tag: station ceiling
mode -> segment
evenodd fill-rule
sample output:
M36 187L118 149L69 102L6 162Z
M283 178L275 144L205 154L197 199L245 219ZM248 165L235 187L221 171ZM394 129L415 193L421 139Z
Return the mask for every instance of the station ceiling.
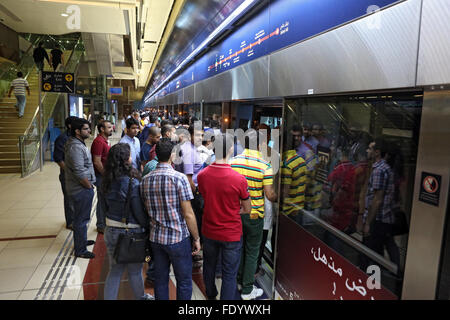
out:
M19 33L28 33L58 35L79 32L83 34L103 35L112 39L121 36L130 39L126 43L130 45L131 59L127 79L134 79L136 87L145 87L147 83L165 31L171 31L171 27L167 25L174 7L181 7L185 0L97 0L93 1L85 0L0 0L0 22ZM114 46L117 41L103 41L109 48L98 48L102 45L97 42L97 48L103 53L108 50L111 52L110 56L112 60L115 52L125 51ZM113 70L109 76L115 76ZM103 59L104 55L96 58ZM115 61L111 60L112 66Z

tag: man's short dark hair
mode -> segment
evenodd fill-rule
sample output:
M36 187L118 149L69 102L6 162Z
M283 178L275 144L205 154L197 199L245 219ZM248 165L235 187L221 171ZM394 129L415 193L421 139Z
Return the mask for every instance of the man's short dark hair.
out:
M163 126L162 125L161 132L161 136L164 137L168 133L166 132L171 132L174 127L172 125L168 124Z
M156 148L156 154L159 162L168 162L172 153L173 147L174 149L174 144L169 140L171 139L162 139L157 143Z
M17 73L17 77L23 77L23 73L20 71L18 72Z
M77 119L73 119L71 123L71 136L74 137L76 136L76 129L81 130L85 124L90 124L89 121L83 118L75 118Z
M213 141L215 151L216 159L220 160L225 159L227 154L231 147L234 147L234 138L232 135L228 134L219 134L214 136L214 143Z
M150 115L149 120L150 123L155 123L157 121L157 117L154 115Z
M99 121L97 125L97 129L99 134L101 133L101 128L106 129L105 126L106 123L110 123L110 121L106 120L102 120L100 121Z
M245 139L245 148L247 149L254 150L258 150L259 148L259 135L257 131L253 129L249 129L245 134L244 141Z
M171 121L167 119L163 120L162 120L160 124L161 126L161 128L167 125L173 125L173 121Z
M205 118L204 121L204 126L206 127L210 127L211 120L209 118Z
M71 123L73 120L78 118L79 117L71 116L69 118L68 116L65 120L65 126L68 130L69 129L69 125L71 125Z
M302 127L299 125L298 124L294 124L291 130L295 132L302 132Z
M191 136L194 135L194 132L196 128L194 123L192 123L189 127L188 129L189 133ZM201 128L200 126L200 130L203 130L202 126Z
M135 118L131 117L126 120L126 128L129 129L132 127L130 126L137 125L139 128L139 123Z
M381 157L384 158L385 156L388 152L389 151L387 142L386 141L383 137L379 137L374 140L375 143L374 150L380 150Z
M219 122L216 120L211 120L211 126L209 127L214 128L219 128Z

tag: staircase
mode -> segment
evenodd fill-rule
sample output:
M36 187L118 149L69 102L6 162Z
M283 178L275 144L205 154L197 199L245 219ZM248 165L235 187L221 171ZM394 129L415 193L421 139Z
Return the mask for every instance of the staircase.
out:
M37 70L35 67L30 73L27 79L29 86L31 95L27 97L26 105L23 117L19 119L15 106L16 101L13 91L10 99L6 94L4 98L0 98L0 173L21 173L21 165L19 145L19 136L23 135L31 122L38 106L39 87L38 86L38 75Z

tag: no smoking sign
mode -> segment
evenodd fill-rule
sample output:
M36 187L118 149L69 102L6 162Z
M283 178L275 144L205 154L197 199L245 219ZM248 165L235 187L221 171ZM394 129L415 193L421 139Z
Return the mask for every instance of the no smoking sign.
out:
M422 172L421 186L420 190L419 199L421 201L435 206L439 206L440 194L441 176L439 175L429 173L425 172Z

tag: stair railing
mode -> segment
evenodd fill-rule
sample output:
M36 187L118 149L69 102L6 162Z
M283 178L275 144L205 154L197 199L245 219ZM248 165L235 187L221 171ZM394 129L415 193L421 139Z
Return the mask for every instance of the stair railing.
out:
M21 161L21 172L23 178L35 171L39 166L39 151L40 147L39 126L39 118L40 108L38 106L30 124L27 128L23 136L19 136L19 145ZM42 133L45 134L48 126L48 122L61 95L60 93L51 93L45 92L41 98L41 105L43 110ZM64 72L75 73L77 67L84 51L84 47L80 38L72 51L64 69ZM62 67L60 65L57 71L61 71Z

